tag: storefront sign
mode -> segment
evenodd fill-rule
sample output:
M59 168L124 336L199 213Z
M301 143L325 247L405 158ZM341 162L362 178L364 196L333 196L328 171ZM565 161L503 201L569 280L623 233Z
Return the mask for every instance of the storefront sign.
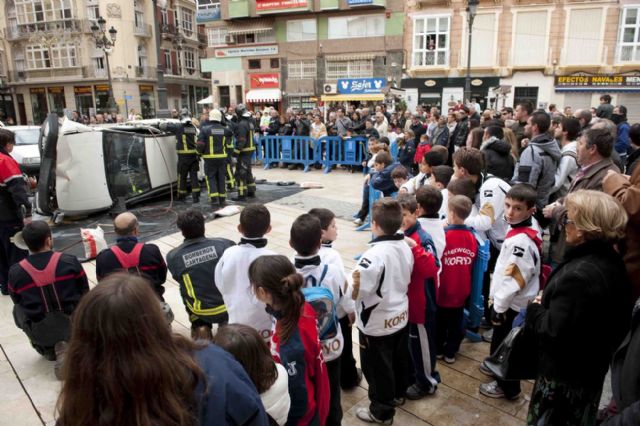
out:
M252 89L275 88L280 88L279 74L275 73L270 73L268 74L250 74L250 86Z
M154 87L151 85L140 85L139 88L140 92L152 92L154 91Z
M276 10L307 7L308 5L307 0L256 0L256 11L259 12L263 11Z
M436 81L432 80L425 80L424 85L428 87L432 87L436 85L437 84Z
M45 88L43 87L41 88L30 88L30 90L29 90L31 94L44 94L45 92Z
M555 76L555 84L556 88L576 88L597 90L601 87L640 87L640 76L605 75L594 75L590 76Z
M385 85L386 80L383 78L359 78L357 79L338 79L337 84L338 93L343 94L379 94Z
M196 15L196 22L201 23L219 20L221 19L221 11L220 4L211 4L210 0L203 3L203 0L198 0L197 4L198 3Z
M74 89L74 93L77 94L92 94L93 92L91 86L75 86Z
M219 58L234 57L250 56L269 55L273 55L278 54L278 45L264 45L262 46L252 46L232 48L225 48L215 49L215 57Z
M98 92L109 92L109 85L95 85L95 91Z
M470 82L471 85L477 87L477 86L481 86L483 83L484 82L480 79L475 79Z
M50 94L64 94L64 87L62 86L59 86L55 87L48 87L48 89L47 89Z
M373 0L348 0L348 4L349 6L358 5L372 4L373 2Z

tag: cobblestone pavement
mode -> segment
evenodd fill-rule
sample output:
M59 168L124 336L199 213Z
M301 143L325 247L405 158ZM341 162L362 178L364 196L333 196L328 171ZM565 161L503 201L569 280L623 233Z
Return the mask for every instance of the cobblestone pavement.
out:
M396 425L511 425L524 424L532 383L523 382L523 397L514 402L485 398L478 393L479 384L489 380L477 370L479 363L488 353L488 343L465 343L454 365L438 365L442 380L436 394L419 401L408 401L398 412L395 419ZM55 405L60 386L53 376L53 363L42 358L31 348L24 334L14 325L11 312L12 304L8 297L0 297L0 396L0 425L54 425ZM347 269L354 266L354 257L365 249L370 236L369 232L356 232L350 218L360 204L362 175L336 170L327 175L315 170L307 173L277 169L267 171L255 169L256 176L270 181L321 182L325 188L308 190L268 203L272 219L272 232L268 235L270 248L282 254L291 255L292 251L288 244L290 226L295 217L313 207L325 207L334 210L338 217L339 236L335 246L341 253ZM176 316L173 328L176 332L188 334L189 322L180 297L177 283L168 278L165 296ZM355 409L367 404L367 385L363 382L361 387L343 394L344 425L364 424L355 418ZM239 217L233 216L206 223L207 235L239 240L236 228ZM172 234L155 241L164 254L182 242L180 234ZM84 266L92 285L95 285L95 264L87 261ZM358 339L354 333L354 343Z

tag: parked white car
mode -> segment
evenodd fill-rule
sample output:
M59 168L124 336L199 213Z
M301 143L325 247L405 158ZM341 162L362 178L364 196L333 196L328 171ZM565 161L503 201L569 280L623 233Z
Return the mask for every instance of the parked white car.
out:
M4 128L11 131L15 134L16 143L11 155L18 163L23 173L30 175L37 175L39 172L41 159L38 144L40 133L40 126L10 126Z

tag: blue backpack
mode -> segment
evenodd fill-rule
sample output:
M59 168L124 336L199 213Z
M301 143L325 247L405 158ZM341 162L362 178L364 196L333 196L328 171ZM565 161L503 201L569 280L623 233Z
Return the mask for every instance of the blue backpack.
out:
M316 314L319 339L322 341L333 338L337 335L339 323L336 310L335 301L331 290L321 286L323 280L326 274L327 268L326 264L320 280L315 286L303 288L302 291L306 302L312 306Z

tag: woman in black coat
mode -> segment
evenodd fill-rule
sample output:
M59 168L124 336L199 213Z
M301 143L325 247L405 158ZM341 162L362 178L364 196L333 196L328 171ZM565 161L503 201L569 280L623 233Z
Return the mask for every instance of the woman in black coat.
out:
M565 223L567 245L571 246L562 262L551 275L542 295L529 305L526 312L525 330L535 336L539 343L538 374L531 398L527 421L528 425L594 425L605 375L613 353L622 340L628 328L630 311L630 287L622 258L613 245L623 237L627 221L627 215L620 203L610 196L599 191L581 190L567 196L565 203L568 213Z
M498 126L488 126L485 130L485 137L489 137L482 143L480 150L484 153L485 165L485 171L495 176L509 181L513 177L515 162L514 158L511 154L511 146L508 142L504 141L504 132L502 128Z

